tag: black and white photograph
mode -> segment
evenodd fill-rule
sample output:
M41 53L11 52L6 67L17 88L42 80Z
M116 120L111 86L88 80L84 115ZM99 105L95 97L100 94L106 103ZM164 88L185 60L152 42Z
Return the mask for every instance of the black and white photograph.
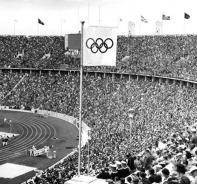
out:
M197 16L197 0L0 0L0 184L197 184Z

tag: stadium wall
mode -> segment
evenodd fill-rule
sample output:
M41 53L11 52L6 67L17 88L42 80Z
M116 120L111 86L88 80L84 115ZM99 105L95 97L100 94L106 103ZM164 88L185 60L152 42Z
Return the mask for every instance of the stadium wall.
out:
M110 72L96 71L88 71L84 70L83 73L85 76L90 75L90 76L94 75L95 77L100 76L104 78L109 76L113 79L111 80L115 80L115 78L120 78L122 79L123 77L129 79L127 80L134 79L140 80L142 79L146 81L147 80L151 80L152 82L157 81L160 83L170 83L177 84L181 86L185 86L189 87L190 86L196 88L197 88L197 82L192 80L188 80L172 77L168 77L152 75L139 74L123 73ZM58 70L46 69L42 70L38 69L26 68L20 69L22 68L0 68L1 71L2 69L2 72L8 72L12 73L13 72L21 73L26 73L31 74L35 72L35 73L44 74L48 73L49 75L58 73L63 75L66 74L74 74L80 76L80 71L78 70Z

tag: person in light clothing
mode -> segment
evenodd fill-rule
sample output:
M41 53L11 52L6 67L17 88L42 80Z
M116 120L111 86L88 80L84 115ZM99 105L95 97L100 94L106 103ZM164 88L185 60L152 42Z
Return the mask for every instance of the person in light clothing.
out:
M33 156L33 149L29 149L30 156Z
M36 150L36 148L33 144L32 149L33 155L32 155L33 157Z
M190 180L191 182L191 184L197 184L197 167L196 166L192 166L189 171L189 174L191 175L188 176ZM189 176L190 176L191 177L189 177Z
M49 158L50 154L50 147L48 146L47 145L45 149L47 158Z

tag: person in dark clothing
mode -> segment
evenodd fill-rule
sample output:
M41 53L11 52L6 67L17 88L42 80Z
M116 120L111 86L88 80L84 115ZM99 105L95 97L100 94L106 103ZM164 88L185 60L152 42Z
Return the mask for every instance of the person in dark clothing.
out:
M117 170L116 169L116 165L110 165L111 171L111 175L110 175L112 180L114 181L115 177L119 177L118 174Z
M101 170L101 172L97 177L97 178L102 179L110 179L111 178L108 171L109 171L108 168L105 168Z
M163 182L167 181L170 175L170 173L168 169L166 168L165 167L162 171L163 178L164 176Z
M133 179L133 184L138 184L139 183L139 179L136 177L134 178Z
M131 171L131 172L135 172L136 168L134 162L136 159L135 155L133 158L129 153L126 157L127 157L127 164Z
M177 164L176 167L177 167L176 170L178 172L179 182L181 184L190 184L191 183L189 179L185 174L186 170L185 166L182 164Z
M105 181L109 184L114 184L113 180L109 179Z
M142 184L151 184L151 183L146 177L146 173L142 172L140 172L139 176L140 176Z
M119 178L125 177L124 176L124 171L121 165L121 162L117 161L116 162L117 166L117 170Z
M121 161L122 167L122 173L121 174L123 178L124 178L130 175L130 170L126 162L125 161Z
M162 182L162 178L161 175L156 175L154 179L155 181L155 183L161 183Z
M148 171L150 176L149 176L148 180L152 183L154 183L154 177L156 176L155 171L153 168L150 168Z
M126 184L125 181L125 179L124 178L120 178L120 184Z
M149 168L151 166L154 159L154 158L151 154L149 150L146 150L146 154L144 158L144 165L145 169Z
M127 183L131 184L132 183L132 179L129 175L129 177L127 177L126 181L127 179Z
M197 139L196 130L194 129L192 129L192 134L191 143L190 141L191 145L195 145L196 147L197 143Z

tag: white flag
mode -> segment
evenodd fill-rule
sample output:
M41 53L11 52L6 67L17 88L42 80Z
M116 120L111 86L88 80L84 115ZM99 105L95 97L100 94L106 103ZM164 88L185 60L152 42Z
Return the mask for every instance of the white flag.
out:
M84 32L83 54L83 65L86 66L99 66L103 65L108 66L116 66L116 59L117 39L117 27L88 27Z

